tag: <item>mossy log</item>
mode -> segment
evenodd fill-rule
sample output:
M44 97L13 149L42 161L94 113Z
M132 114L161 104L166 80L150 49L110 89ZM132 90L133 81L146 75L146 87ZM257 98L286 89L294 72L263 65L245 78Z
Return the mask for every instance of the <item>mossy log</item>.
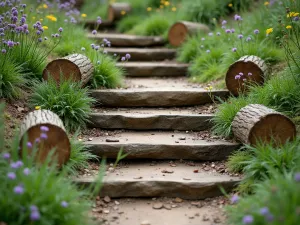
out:
M246 83L250 84L251 83L259 84L260 85L264 83L265 77L268 71L268 67L264 60L256 56L252 55L247 55L242 57L231 65L227 71L225 81L226 79L226 85L228 89L233 95L237 96L240 94L238 93L243 93L247 92L248 88L248 86L244 84Z
M255 146L258 142L262 141L264 143L273 143L277 145L283 144L289 140L294 139L296 135L296 126L289 118L282 114L263 105L257 104L250 104L239 111L236 115L232 123L232 130L234 135L237 139L243 143Z
M111 3L108 8L108 20L112 22L115 21L120 20L123 16L127 14L131 11L131 7L129 3Z
M209 27L203 24L190 22L185 21L181 21L174 24L173 24L169 31L168 36L169 43L174 46L180 46L186 39L189 35L192 35L201 32L207 33L210 31Z
M46 67L43 72L43 79L47 81L50 77L52 78L59 84L61 80L61 78L67 80L71 79L71 80L82 83L82 86L86 85L92 76L94 68L93 64L92 63L89 59L89 58L84 55L80 54L73 54L65 57L64 58L56 59L50 62Z
M60 168L63 165L68 161L70 157L71 147L69 139L62 121L56 114L51 111L47 110L36 110L26 115L21 125L20 130L20 155L22 155L23 145L24 138L26 137L28 142L30 142L28 145L28 153L31 154L32 152L32 146L36 145L38 146L38 150L35 156L37 162L43 163L47 158L50 152L54 150L53 158L57 163Z

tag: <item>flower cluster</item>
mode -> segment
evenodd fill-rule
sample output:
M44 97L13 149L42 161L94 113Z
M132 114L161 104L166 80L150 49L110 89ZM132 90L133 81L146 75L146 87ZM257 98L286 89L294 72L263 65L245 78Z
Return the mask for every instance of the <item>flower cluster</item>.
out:
M235 79L238 80L243 79L241 80L246 81L247 80L245 76L243 75L245 74L241 72L235 76ZM248 77L251 77L253 74L250 72L248 72L247 76L248 74Z

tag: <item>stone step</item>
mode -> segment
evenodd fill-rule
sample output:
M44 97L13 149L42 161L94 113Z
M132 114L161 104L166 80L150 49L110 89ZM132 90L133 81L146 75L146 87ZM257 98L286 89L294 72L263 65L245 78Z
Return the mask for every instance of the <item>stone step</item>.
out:
M117 66L124 68L126 73L126 76L131 77L158 77L173 76L171 77L178 76L183 76L187 75L188 69L189 64L180 63L174 62L128 62L120 63L122 62L118 63L117 62Z
M103 109L97 109L101 112L92 113L90 116L90 122L89 126L92 127L106 129L119 129L142 130L182 130L186 131L190 130L199 131L205 130L212 127L212 123L209 121L213 118L213 114L202 114L196 113L190 109L124 109L120 108L118 109L110 109L107 111L100 111Z
M112 55L117 54L120 60L123 55L124 57L127 53L131 55L130 62L133 61L161 61L174 59L176 55L176 50L174 49L160 48L105 48L108 54Z
M207 132L202 133L200 132L156 132L123 132L116 134L113 136L103 136L94 138L90 141L84 142L94 154L101 157L112 158L116 158L119 151L123 147L123 151L130 154L125 159L177 159L200 160L224 160L235 150L239 148L239 144L226 141L219 139L219 140L208 138L202 138Z
M113 172L107 172L107 174L102 181L103 187L100 193L101 196L109 196L113 198L124 197L177 197L185 199L203 199L223 195L219 187L223 187L228 193L240 180L240 178L230 176L211 171L207 172L203 170L200 166L191 166L184 163L176 163L176 167L171 167L168 162L160 162L153 164L148 163L144 162L133 162L120 167L120 168ZM75 178L75 182L80 185L84 185L88 186L94 183L97 176L96 173L94 177L91 173L91 176L85 175Z
M158 36L140 36L123 34L105 33L99 33L95 35L89 33L87 37L94 40L101 44L104 38L111 42L111 46L114 47L142 47L159 46L163 46L166 42L162 37Z
M213 90L210 92L202 88L160 88L141 88L119 89L113 89L95 90L91 92L92 97L96 99L99 105L103 106L116 107L169 107L186 106L201 105L212 102L212 98L217 97L226 98L229 94L229 92L225 90Z

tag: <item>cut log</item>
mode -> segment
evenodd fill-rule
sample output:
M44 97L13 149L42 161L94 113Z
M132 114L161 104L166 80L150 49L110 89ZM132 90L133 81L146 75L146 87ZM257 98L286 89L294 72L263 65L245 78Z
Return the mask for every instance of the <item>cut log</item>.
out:
M240 94L238 93L243 93L247 92L249 85L245 85L245 83L248 84L255 84L262 85L264 82L265 77L268 71L268 67L266 63L260 58L256 56L251 55L249 56L247 55L242 57L230 66L227 72L226 77L226 85L228 89L233 95L237 96Z
M84 55L80 54L73 54L63 58L57 59L50 62L46 67L43 72L43 79L47 81L50 77L52 78L59 84L61 80L61 78L66 79L70 79L77 82L81 82L83 87L89 81L92 76L94 68L92 63L89 59L89 58Z
M236 138L243 143L248 144L255 146L258 142L262 141L264 143L273 143L276 145L284 144L286 142L296 137L296 126L289 118L282 114L263 105L257 104L250 104L239 111L236 115L232 123L232 130Z
M23 144L24 138L33 145L37 145L38 151L36 155L36 161L42 163L46 160L50 152L54 151L53 157L56 161L59 167L60 167L68 161L70 157L71 147L69 139L62 121L56 114L51 111L47 110L36 110L29 113L24 119L21 125L20 130L20 154L22 157ZM28 150L28 154L32 154L32 149L29 145Z
M198 34L196 33L202 32L207 33L210 31L209 27L203 24L190 22L185 21L181 21L174 24L173 24L169 31L168 36L169 43L174 46L180 46L186 39L189 35Z
M108 20L112 22L115 21L120 20L123 16L127 14L131 11L131 7L130 4L126 3L112 3L109 5L108 12Z

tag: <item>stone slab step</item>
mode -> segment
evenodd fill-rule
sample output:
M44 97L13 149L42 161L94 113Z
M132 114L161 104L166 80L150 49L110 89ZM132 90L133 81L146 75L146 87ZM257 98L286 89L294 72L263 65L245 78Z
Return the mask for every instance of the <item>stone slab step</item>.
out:
M158 36L140 36L123 34L103 33L99 33L95 35L91 34L88 34L88 38L92 39L98 42L103 42L101 41L105 38L111 42L111 46L116 47L142 47L159 46L163 46L166 42L162 37Z
M225 90L213 90L209 92L202 88L169 88L141 88L119 89L114 89L96 90L92 91L91 95L97 100L98 104L102 106L119 107L168 107L201 105L212 102L210 95L217 97L226 98L229 94L229 92Z
M180 63L174 62L126 62L124 63L117 63L116 65L125 69L126 73L126 76L131 77L156 77L173 76L171 77L178 76L183 76L187 75L188 69L189 64Z
M119 129L142 130L185 130L183 131L191 130L198 131L205 130L212 127L212 123L209 121L213 118L213 114L197 114L190 110L179 109L175 110L169 109L123 109L122 108L115 110L113 109L108 111L96 113L92 113L90 116L90 122L89 126L92 127L106 129Z
M107 53L112 55L116 54L119 56L126 56L124 55L128 53L132 56L131 57L129 61L158 61L169 60L174 59L176 55L176 50L174 49L160 48L106 48L104 49L108 52Z
M236 143L232 143L227 141L210 139L203 140L201 134L191 132L187 133L183 132L154 132L123 132L111 137L104 136L95 138L91 141L84 142L94 154L101 157L112 158L116 158L119 151L123 146L123 151L130 154L125 159L177 159L200 160L224 160L230 155L232 151L236 150L240 145Z
M230 191L240 180L239 178L212 172L206 172L196 167L192 167L183 163L175 165L177 167L170 167L169 163L163 162L149 165L144 162L134 162L125 167L122 167L114 172L107 173L103 180L103 187L100 193L101 197L107 195L113 198L124 197L177 197L187 199L204 199L222 195L220 188L221 185L226 191ZM82 176L75 179L75 182L81 185L89 185L95 182L95 176ZM199 172L195 173L195 169L199 169Z

